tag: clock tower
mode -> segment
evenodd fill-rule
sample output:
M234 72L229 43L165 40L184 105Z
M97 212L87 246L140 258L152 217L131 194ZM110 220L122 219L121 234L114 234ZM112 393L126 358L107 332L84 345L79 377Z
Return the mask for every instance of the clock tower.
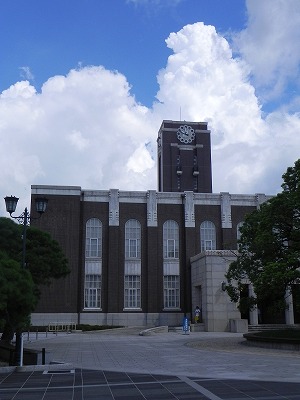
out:
M211 153L210 132L207 128L207 122L172 121L164 120L158 133L158 192L178 192L191 191L199 193L212 193Z

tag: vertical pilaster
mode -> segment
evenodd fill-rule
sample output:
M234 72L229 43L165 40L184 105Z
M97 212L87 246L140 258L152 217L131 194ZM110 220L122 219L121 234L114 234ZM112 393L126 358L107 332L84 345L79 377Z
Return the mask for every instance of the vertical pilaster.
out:
M109 194L109 226L119 226L119 190L117 189L110 189Z
M265 194L257 193L259 194L255 194L256 198L256 206L258 210L263 202L264 203L266 200L266 196Z
M221 208L222 228L232 228L231 211L231 197L229 193L230 192L221 192Z
M159 271L158 264L158 252L161 247L162 249L162 243L159 247L158 238L158 232L157 209L157 192L154 190L149 190L147 193L147 272L146 270L147 288L146 308L144 311L148 313L156 313L161 307L161 297L158 293L160 292L159 286L158 284L161 280L158 275ZM152 294L157 293L157 295Z
M231 231L232 227L231 210L231 195L227 192L223 192L220 194L221 206L221 215L222 237L222 249L231 249L232 247L232 240Z
M185 191L183 196L184 214L184 226L185 228L190 227L195 228L195 219L194 200L194 193L189 191Z
M183 287L182 289L183 293L183 299L184 303L182 308L187 317L191 317L192 313L192 301L191 278L191 271L190 258L195 252L195 236L194 238L195 230L195 216L194 193L190 191L186 191L182 196L183 207L182 214L183 214L182 221L182 232L181 236L182 240L181 268Z
M108 275L107 296L108 302L107 300L108 307L107 309L108 313L115 313L120 312L119 306L120 296L124 293L119 286L119 277L124 275L123 269L121 269L119 261L119 245L120 247L119 238L119 191L116 189L111 189L109 193L109 230L108 234L109 238L108 243L109 243L108 256Z
M157 227L157 192L154 190L149 190L147 193L147 226L150 227Z

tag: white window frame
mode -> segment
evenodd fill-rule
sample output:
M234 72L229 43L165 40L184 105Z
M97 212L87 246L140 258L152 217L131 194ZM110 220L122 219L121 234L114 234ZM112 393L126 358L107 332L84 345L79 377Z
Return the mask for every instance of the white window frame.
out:
M216 229L214 223L210 221L205 221L201 223L200 228L200 242L201 252L205 251L206 250L216 250ZM210 249L206 248L208 247L212 247Z
M85 257L88 258L101 258L102 254L102 224L100 220L96 218L92 218L87 221L86 226L86 240Z
M100 309L101 307L101 275L99 274L86 274L85 277L84 299L84 308L87 309Z
M126 221L125 228L125 258L128 259L140 259L141 257L141 225L139 221L134 219L133 219Z
M163 255L164 259L178 259L179 257L179 227L176 221L170 220L169 220L164 223L163 228Z
M85 268L84 291L84 309L101 309L101 299L102 277L102 222L96 218L91 218L86 223L86 236L85 259Z
M141 307L141 276L139 275L125 275L124 278L124 308L127 309L140 309Z
M211 240L205 240L204 244L205 248L205 250L213 250L213 241Z
M180 307L180 276L178 275L165 275L163 280L164 290L164 309L179 309Z
M175 239L167 239L166 242L167 249L166 254L167 252L167 258L176 258L176 244Z

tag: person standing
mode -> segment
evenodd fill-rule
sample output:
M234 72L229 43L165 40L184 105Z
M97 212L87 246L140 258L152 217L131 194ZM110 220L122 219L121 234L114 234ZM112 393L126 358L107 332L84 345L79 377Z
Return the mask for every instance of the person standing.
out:
M201 310L199 307L200 306L196 306L195 310L194 311L194 317L195 323L199 323L200 322Z

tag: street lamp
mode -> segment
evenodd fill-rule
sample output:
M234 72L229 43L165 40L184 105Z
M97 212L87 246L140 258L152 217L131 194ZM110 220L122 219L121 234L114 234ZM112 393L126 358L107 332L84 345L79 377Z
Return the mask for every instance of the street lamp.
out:
M21 215L17 216L11 215L15 212L19 198L12 196L7 196L4 198L5 202L7 211L13 219L17 219L19 223L23 225L22 246L22 268L26 268L26 235L27 227L32 219L39 219L45 211L47 206L48 200L45 198L36 198L35 201L36 210L40 216L36 218L32 217L28 211L27 206ZM17 329L16 336L16 364L22 367L23 363L23 337L21 332Z

